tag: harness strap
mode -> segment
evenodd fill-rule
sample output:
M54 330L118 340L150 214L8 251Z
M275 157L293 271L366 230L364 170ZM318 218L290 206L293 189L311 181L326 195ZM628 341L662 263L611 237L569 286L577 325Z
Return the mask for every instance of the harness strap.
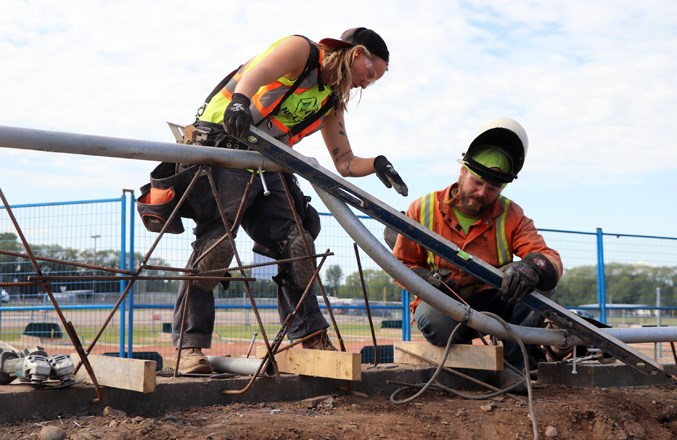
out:
M285 100L290 97L313 70L318 69L318 90L323 91L325 86L322 80L320 60L320 52L317 46L309 39L302 35L296 35L305 39L308 43L310 48L309 55L304 68L299 76L288 89L283 97L268 115L255 124L257 127L269 117L275 116L279 111ZM288 135L292 137L301 132L320 118L332 107L335 105L337 98L335 94L331 93L326 101L318 111L310 115L294 126L289 131ZM196 122L205 108L214 96L222 90L242 66L242 64L221 80L208 96L205 100L205 102L198 110L196 117Z
M195 122L197 122L208 104L215 95L220 92L233 77L242 66L242 64L227 75L217 84L204 101L203 105L198 108L196 115Z
M243 65L240 65L222 79L214 88L210 93L205 100L205 105L209 103L214 96L223 89L226 85Z
M283 97L268 115L259 121L256 125L257 127L266 120L266 118L274 116L278 113L285 100L291 96L310 73L316 68L318 68L318 88L320 91L324 90L324 85L321 81L321 76L319 58L320 55L319 50L316 45L311 42L307 37L300 35L296 35L305 39L309 43L310 49L309 55L304 69L299 76L289 88Z

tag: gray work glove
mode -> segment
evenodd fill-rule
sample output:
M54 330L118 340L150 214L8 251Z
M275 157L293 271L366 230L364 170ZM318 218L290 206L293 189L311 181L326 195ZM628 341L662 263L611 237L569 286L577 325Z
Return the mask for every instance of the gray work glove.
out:
M450 295L454 292L458 291L458 286L454 279L449 277L450 271L443 269L436 271L429 271L421 267L416 267L411 270L427 282L445 294Z
M408 196L408 188L400 176L391 163L387 160L385 156L381 155L374 159L373 165L377 175L379 178L387 188L393 188L400 194L404 196Z

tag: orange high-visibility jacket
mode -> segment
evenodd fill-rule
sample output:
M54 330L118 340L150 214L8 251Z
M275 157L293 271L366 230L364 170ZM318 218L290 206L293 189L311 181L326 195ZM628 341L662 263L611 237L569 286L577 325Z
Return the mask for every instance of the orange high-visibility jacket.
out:
M514 255L521 258L532 252L543 254L555 267L559 279L564 271L559 253L547 246L544 239L538 232L532 220L525 215L521 207L503 196L499 196L490 209L486 209L482 217L471 225L466 236L455 215L452 206L457 201L450 197L451 191L457 183L442 190L433 192L414 201L408 208L407 216L417 221L458 246L462 250L494 266L499 268L511 262ZM458 285L461 295L465 297L492 288L492 287L455 266L399 234L393 252L396 257L410 268L418 266L427 269L448 269ZM420 301L417 297L411 304L412 314Z

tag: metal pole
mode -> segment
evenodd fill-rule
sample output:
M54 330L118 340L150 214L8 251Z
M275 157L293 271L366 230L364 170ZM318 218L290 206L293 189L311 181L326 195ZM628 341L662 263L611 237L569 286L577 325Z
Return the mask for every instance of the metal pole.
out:
M661 327L661 288L656 286L656 327L659 328ZM662 346L659 341L656 346L656 354L655 358L658 359L662 358Z
M331 212L342 227L365 252L385 271L400 282L408 291L417 295L432 306L458 321L467 323L470 327L499 337L503 339L514 340L512 336L501 323L481 313L475 311L444 294L424 281L407 267L393 256L390 250L386 249L357 218L347 205L317 186L313 185L318 195ZM514 330L525 343L546 343L547 345L566 346L570 344L571 338L567 339L561 331L527 327L511 326Z
M134 257L134 221L135 217L133 214L136 201L133 190L123 190L129 195L129 207L130 211L129 220L130 229L129 240L129 249L128 270L133 270L135 264ZM134 315L134 307L136 284L133 284L128 295L129 300L128 321L128 329L127 358L133 358Z
M206 356L209 362L213 371L217 373L231 373L240 375L253 376L257 374L261 365L261 359L255 358L238 358L215 356ZM274 375L274 369L272 363L268 363L264 372L266 375L270 376Z
M597 242L597 277L598 303L600 310L600 322L606 324L607 322L606 294L605 287L604 253L603 248L603 233L601 228L597 228L596 232Z
M97 239L101 237L99 234L95 234L97 235L92 235L91 238L94 239L93 256L93 264L96 265L97 255Z
M197 164L204 164L244 169L255 169L260 168L271 171L285 171L284 168L256 152L171 143L69 133L4 126L0 125L0 148L8 148L98 156L142 160Z
M121 227L120 234L120 259L119 264L121 269L126 269L126 251L127 235L126 212L126 193L123 189L123 193L121 197L121 204L120 223ZM120 314L121 314L119 337L120 337L119 348L119 357L124 357L125 353L124 342L124 330L122 327L123 321L122 316L124 313L124 299L121 304ZM127 287L128 281L125 279L120 280L120 294L124 293Z
M402 341L411 341L411 328L410 324L411 318L409 305L410 301L410 294L406 289L402 289Z
M97 266L97 239L101 237L99 234L95 234L90 237L94 240L93 255L93 266ZM94 280L93 279L91 284L92 290L92 298L94 298L94 295L96 288L95 289L96 281ZM92 274L95 275L95 270L97 269L92 269Z

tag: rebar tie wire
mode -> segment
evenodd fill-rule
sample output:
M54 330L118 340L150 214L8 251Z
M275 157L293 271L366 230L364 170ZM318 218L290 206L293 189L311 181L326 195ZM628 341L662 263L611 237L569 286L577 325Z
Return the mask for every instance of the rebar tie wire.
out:
M66 260L49 257L41 256L33 254L34 260L66 265L71 266L116 273L131 275L133 274L133 272L118 268L104 266L85 263ZM10 256L27 259L30 259L30 256L26 254L18 252L0 249L0 254Z

